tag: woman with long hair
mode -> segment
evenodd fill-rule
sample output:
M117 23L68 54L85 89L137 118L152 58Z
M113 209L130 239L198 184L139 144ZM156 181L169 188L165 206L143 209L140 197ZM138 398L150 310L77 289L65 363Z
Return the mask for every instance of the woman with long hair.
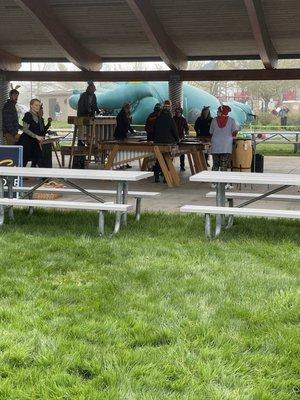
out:
M44 140L44 129L41 125L40 120L40 112L41 104L40 100L35 98L30 101L30 111L25 113L23 120L23 132L18 142L18 144L23 146L23 164L24 168L27 165L28 161L32 161L36 165L43 168L43 163L42 150L41 145Z

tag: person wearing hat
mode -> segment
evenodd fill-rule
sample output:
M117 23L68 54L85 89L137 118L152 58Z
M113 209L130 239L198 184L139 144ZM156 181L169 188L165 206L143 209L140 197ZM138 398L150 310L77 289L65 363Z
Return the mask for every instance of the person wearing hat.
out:
M231 157L233 145L233 137L235 137L238 131L235 120L227 114L232 110L228 105L223 105L218 108L218 116L212 120L210 128L210 134L212 135L211 144L211 152L213 159L213 165L212 170L215 171L221 170L222 171L227 171L228 167Z
M94 117L95 115L96 114L100 114L100 111L97 105L97 99L95 94L96 88L93 82L89 81L87 86L86 91L81 94L78 102L77 111L77 117Z
M3 133L5 144L10 145L15 145L21 136L18 133L19 129L23 128L19 123L18 117L18 113L16 107L18 99L19 93L17 89L12 89L9 93L9 99L5 103L2 109Z
M173 118L172 117L171 110L172 104L170 100L166 100L163 105L163 107L160 113L155 122L154 127L154 142L159 143L164 143L169 144L178 143L179 139L177 127Z
M170 100L166 100L163 105L162 109L159 116L156 119L154 126L154 142L161 144L171 144L178 143L179 139L177 127L171 113L172 104ZM157 161L153 169L154 172L155 182L159 182L160 167Z
M85 92L83 92L80 96L77 107L77 117L95 117L95 114L100 114L100 111L97 105L97 99L95 94L96 88L92 81L88 81L88 85ZM73 162L73 168L84 169L85 161L86 156L75 156ZM84 147L85 145L84 130L84 126L78 126L78 147Z
M179 138L179 140L182 140L189 132L189 127L187 121L183 115L183 110L179 105L175 110L175 114L173 118L177 127ZM180 169L181 171L185 171L185 155L183 154L181 155L180 156Z
M145 130L147 134L147 141L153 141L154 139L154 126L155 122L161 111L162 107L160 103L156 103L154 107L153 112L148 115L145 126Z

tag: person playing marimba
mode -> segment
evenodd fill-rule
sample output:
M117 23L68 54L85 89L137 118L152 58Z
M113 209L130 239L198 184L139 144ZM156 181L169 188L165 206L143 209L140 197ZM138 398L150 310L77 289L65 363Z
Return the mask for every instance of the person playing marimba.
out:
M145 130L147 134L147 141L153 141L154 139L154 125L156 120L160 113L162 108L160 103L156 103L158 104L155 104L153 112L148 115L145 126Z
M235 137L238 131L236 124L234 119L228 116L228 113L232 110L228 105L223 105L218 108L218 116L212 120L210 131L212 136L211 145L211 151L213 159L213 164L212 171L227 171L231 158L232 151L233 147L233 137ZM227 184L225 188L230 189L231 185ZM211 187L215 187L214 183Z
M97 99L95 94L96 88L93 81L88 81L88 85L86 91L81 94L78 102L77 111L77 117L95 117L95 114L100 114L100 111L97 105ZM77 168L84 169L85 163L85 156L75 156L73 162L73 168ZM85 147L84 126L78 126L78 147Z
M170 100L166 100L164 103L163 108L160 114L157 118L154 125L154 142L161 144L171 144L178 143L179 139L177 127L175 122L172 116L171 111L172 104ZM159 177L161 170L157 160L153 169L155 180L155 182L159 182Z
M128 138L128 132L133 133L134 133L134 130L131 125L131 117L130 112L131 104L128 102L126 102L118 114L116 118L117 125L116 126L114 134L115 139L119 140L123 140Z
M30 101L30 111L25 113L23 120L23 131L17 144L23 146L23 164L24 168L27 165L28 161L32 161L35 166L44 167L42 153L41 144L44 140L44 129L41 125L39 115L41 104L40 100L35 98Z
M195 122L194 128L196 132L197 137L201 138L205 141L210 141L211 137L210 132L210 128L212 120L212 118L210 112L210 106L204 106L202 109L201 114L197 119ZM209 166L208 161L208 155L209 154L205 153L205 157L207 165Z
M185 138L185 135L188 135L189 131L189 127L186 119L183 115L183 110L179 105L175 110L175 114L173 118L176 124L178 132L179 137L179 141ZM183 154L181 155L180 156L180 169L181 171L185 171L185 155Z

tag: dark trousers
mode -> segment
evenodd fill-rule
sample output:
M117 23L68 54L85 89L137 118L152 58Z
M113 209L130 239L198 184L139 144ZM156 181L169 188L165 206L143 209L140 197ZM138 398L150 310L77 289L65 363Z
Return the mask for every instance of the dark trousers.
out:
M185 167L185 155L183 154L181 155L180 156L180 167L183 168Z
M286 126L287 124L287 117L282 117L281 120L281 126Z
M215 171L227 171L230 163L231 158L231 154L229 153L220 153L218 154L212 154L213 159L213 163L212 170Z
M84 169L85 167L85 161L86 157L84 156L74 156L73 161L72 169ZM78 147L85 147L85 145L84 141L78 139Z

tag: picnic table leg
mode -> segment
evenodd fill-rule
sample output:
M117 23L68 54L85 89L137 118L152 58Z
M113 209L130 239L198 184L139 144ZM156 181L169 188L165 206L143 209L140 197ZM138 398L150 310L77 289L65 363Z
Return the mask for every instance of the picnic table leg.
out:
M113 234L117 234L119 232L121 225L122 217L122 213L120 212L116 212L115 224ZM123 196L122 197L123 187L123 182L118 182L117 186L116 203L118 204L122 204Z
M8 198L11 199L13 198L13 189L14 177L7 177L8 194ZM14 214L13 207L9 207L8 212L9 218L10 220L14 220Z
M165 154L164 159L165 157L165 161L169 170L169 172L175 185L176 186L180 186L180 178L176 171L174 166L173 161L169 154Z
M106 170L110 170L113 166L113 163L117 153L118 153L119 149L119 145L115 145L112 149L108 157L107 162L104 169Z
M4 178L2 177L0 177L0 198L3 198L4 196ZM4 207L2 204L0 207L0 225L1 227L4 223Z
M141 213L141 199L142 198L138 197L136 199L136 209L135 218L138 223L140 221Z
M225 203L226 199L225 194L225 183L217 183L216 194L216 205L219 207L225 207ZM220 233L223 226L225 226L225 216L220 214L216 216L216 235L217 237L217 232Z
M191 174L192 175L196 174L195 173L195 171L192 159L191 153L188 153L187 156L190 168Z
M76 124L74 127L74 132L72 140L71 149L70 155L68 169L72 168L72 164L74 156L74 149L77 136L77 133L78 127Z
M62 165L59 159L57 152L56 145L55 147L54 143L52 143L52 148L55 154L59 167L60 168L62 168Z
M128 182L123 182L122 195L122 204L127 204L128 190ZM124 212L122 216L122 222L126 227L127 223L127 212Z
M199 150L201 151L197 151L197 153L199 160L202 172L204 170L207 170L207 165L205 157L203 150Z
M154 146L154 152L157 159L159 163L165 179L167 183L168 187L173 187L173 182L172 177L170 173L164 158L158 146Z
M100 236L104 236L105 232L105 211L99 211L99 221L98 228L99 234Z

